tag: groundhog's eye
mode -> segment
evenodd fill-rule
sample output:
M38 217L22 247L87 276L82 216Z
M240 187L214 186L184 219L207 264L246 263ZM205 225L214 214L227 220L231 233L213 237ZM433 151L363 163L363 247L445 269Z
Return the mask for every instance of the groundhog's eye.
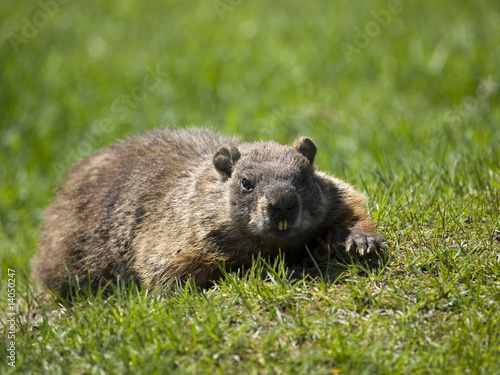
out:
M250 181L248 179L244 178L243 178L241 182L241 186L244 190L249 191L253 190L252 189L252 185Z

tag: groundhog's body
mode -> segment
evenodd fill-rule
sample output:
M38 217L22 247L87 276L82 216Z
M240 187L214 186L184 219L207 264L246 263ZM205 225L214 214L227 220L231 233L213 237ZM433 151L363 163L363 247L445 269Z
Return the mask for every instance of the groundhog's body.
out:
M361 255L383 247L383 238L377 235L363 208L364 197L344 182L314 170L313 162L317 147L307 138L298 138L293 147L281 146L273 142L241 143L236 139L223 137L205 130L192 129L180 131L162 130L124 141L82 161L73 168L52 205L48 208L38 253L34 263L34 272L45 290L52 290L64 297L69 292L68 281L78 279L81 287L90 281L93 289L103 280L113 281L118 277L151 287L170 287L176 280L185 281L190 275L203 287L221 276L219 265L230 267L250 264L255 255L274 256L280 251L293 257L303 253L307 244L311 249L319 242L332 245L345 241L348 250L358 248Z

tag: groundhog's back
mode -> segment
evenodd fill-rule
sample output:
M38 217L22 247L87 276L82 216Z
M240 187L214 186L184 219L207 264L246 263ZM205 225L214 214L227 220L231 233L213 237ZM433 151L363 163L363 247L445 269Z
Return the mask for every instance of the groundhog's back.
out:
M145 215L155 215L156 206L185 178L189 178L189 170L211 162L212 155L223 145L238 145L238 140L221 136L202 129L194 129L175 131L165 129L123 141L81 161L72 168L65 183L61 186L55 199L46 212L38 252L34 259L33 270L44 292L49 288L64 297L69 293L69 279L90 282L92 288L96 288L102 279L115 280L119 277L141 283L133 266L134 255L130 250L130 244L141 229L141 223L146 220Z

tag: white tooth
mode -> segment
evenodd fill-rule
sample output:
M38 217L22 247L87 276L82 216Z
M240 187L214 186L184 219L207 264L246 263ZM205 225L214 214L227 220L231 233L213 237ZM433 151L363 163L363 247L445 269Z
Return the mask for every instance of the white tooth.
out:
M279 231L286 230L288 229L288 223L286 219L285 219L279 222L279 228L277 229L281 230Z

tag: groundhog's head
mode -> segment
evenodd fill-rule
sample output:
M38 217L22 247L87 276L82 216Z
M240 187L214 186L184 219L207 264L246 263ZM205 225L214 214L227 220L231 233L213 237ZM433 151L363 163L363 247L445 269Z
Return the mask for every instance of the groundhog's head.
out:
M273 142L261 142L220 148L213 158L213 163L221 178L228 187L229 210L232 220L242 232L242 235L259 236L263 241L267 240L285 245L292 245L297 241L301 241L324 219L324 196L316 177L314 169L314 160L317 148L310 138L302 137L294 142L293 147L283 146Z

